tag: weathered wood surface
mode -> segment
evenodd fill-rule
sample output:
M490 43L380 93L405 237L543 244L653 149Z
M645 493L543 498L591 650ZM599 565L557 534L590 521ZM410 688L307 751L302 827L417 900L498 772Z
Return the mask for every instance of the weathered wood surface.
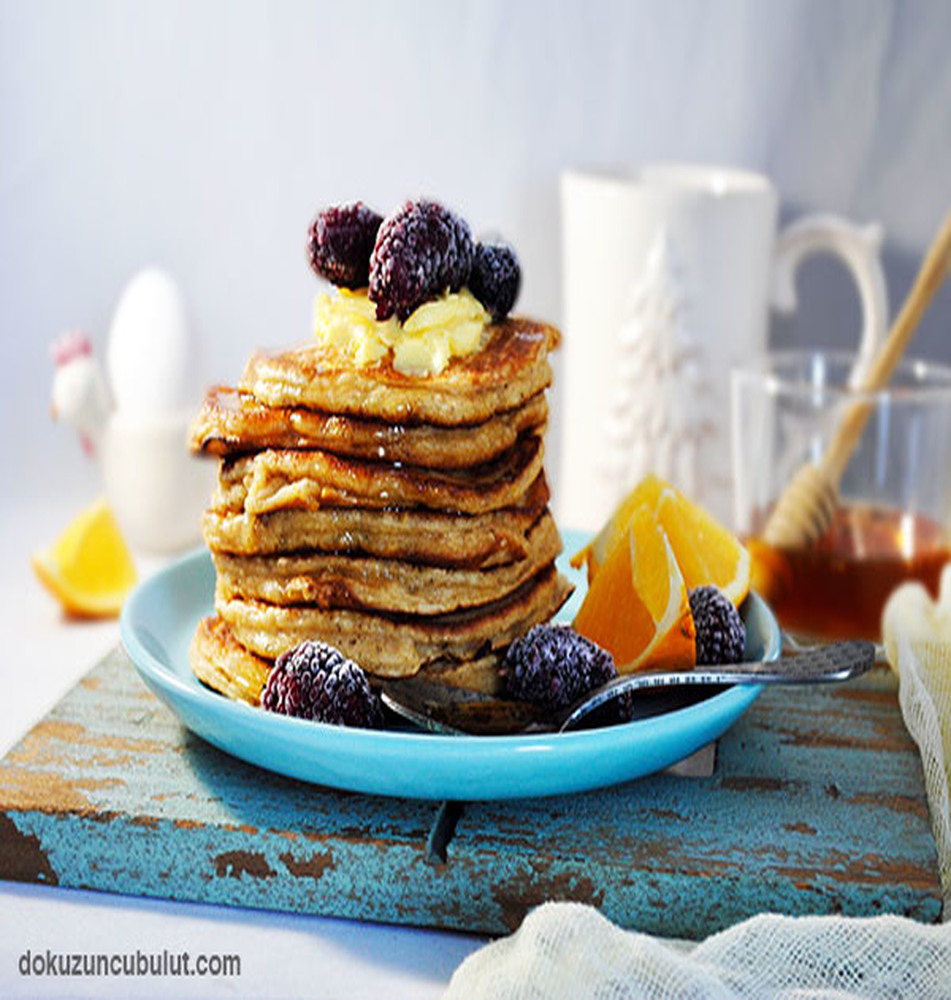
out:
M788 913L905 914L929 923L940 918L940 895L919 760L901 722L892 682L884 673L840 688L767 692L721 742L712 778L655 777L583 796L451 806L340 793L279 778L226 756L187 732L141 683L118 650L89 674L0 764L0 878L126 893L496 933L513 929L531 906L549 898L590 901L620 925L670 935L701 937L763 909Z

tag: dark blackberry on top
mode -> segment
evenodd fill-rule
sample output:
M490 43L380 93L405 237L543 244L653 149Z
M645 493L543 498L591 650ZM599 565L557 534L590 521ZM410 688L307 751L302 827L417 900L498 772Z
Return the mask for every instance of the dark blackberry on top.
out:
M352 204L328 208L317 216L309 230L309 250L311 266L315 272L335 285L354 289L367 286L369 279L370 258L383 218L360 201Z
M422 303L448 290L455 292L468 282L471 272L474 249L471 233L465 221L435 201L420 200L409 202L384 220L379 230L370 261L369 282L369 297L376 305L376 319L384 320L395 314L402 323Z
M716 586L702 586L689 591L689 602L696 630L696 663L702 665L728 664L742 662L744 654L746 633L745 626L739 613L731 601Z
M266 710L289 716L338 725L365 728L378 728L382 721L382 711L377 697L372 691L364 671L328 643L308 640L281 655L270 672L261 697L261 705Z
M519 700L528 701L548 710L557 711L572 705L587 693L617 676L617 671L611 654L567 626L536 625L524 636L514 641L508 649L506 660L506 687L509 695Z
M479 243L476 247L468 286L472 293L493 316L493 320L497 322L505 318L513 307L519 293L521 276L519 262L513 250L505 245Z

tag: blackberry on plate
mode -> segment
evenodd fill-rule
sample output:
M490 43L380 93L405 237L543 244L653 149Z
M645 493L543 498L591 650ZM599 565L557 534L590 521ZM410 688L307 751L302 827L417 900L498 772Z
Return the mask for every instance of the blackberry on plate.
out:
M338 725L375 729L381 725L382 712L377 696L372 692L364 671L332 646L320 641L308 640L281 655L270 672L261 697L261 706L268 711L295 717Z
M702 586L689 591L689 602L696 629L696 663L703 665L725 664L743 662L746 632L744 623L733 603L715 586Z
M513 250L505 245L479 243L476 247L468 284L471 292L493 316L493 320L500 321L511 311L519 294L521 275L519 263Z
M469 281L475 244L466 222L438 203L426 200L409 201L380 225L370 262L369 281L369 297L376 305L376 319L384 320L395 314L402 323L421 303L447 290L456 291Z
M336 285L351 288L366 287L369 279L370 257L383 218L359 200L352 204L328 208L317 216L309 230L309 250L311 266L316 273Z
M611 654L567 626L536 625L524 636L514 641L508 649L506 660L506 683L508 695L519 700L529 701L551 711L567 708L587 693L617 676L617 671Z

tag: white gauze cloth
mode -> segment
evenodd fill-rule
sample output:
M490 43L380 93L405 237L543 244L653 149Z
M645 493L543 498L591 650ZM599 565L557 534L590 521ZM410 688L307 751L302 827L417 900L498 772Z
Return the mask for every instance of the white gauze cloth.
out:
M452 978L445 1000L632 1000L636 998L682 998L875 997L951 998L951 925L927 926L893 915L868 918L755 916L696 945L669 942L618 928L590 906L572 903L548 903L532 911L515 934L487 945L464 961Z

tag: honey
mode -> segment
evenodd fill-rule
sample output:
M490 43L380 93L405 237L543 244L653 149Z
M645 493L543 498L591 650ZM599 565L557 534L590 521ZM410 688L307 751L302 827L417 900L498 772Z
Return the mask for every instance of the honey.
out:
M757 537L747 541L753 564L753 587L771 604L783 628L801 635L826 639L855 638L880 639L882 609L891 592L901 583L918 580L936 598L942 566L951 558L951 545L947 534L940 524L926 516L860 503L842 505L826 533L811 545L796 550L773 548Z

